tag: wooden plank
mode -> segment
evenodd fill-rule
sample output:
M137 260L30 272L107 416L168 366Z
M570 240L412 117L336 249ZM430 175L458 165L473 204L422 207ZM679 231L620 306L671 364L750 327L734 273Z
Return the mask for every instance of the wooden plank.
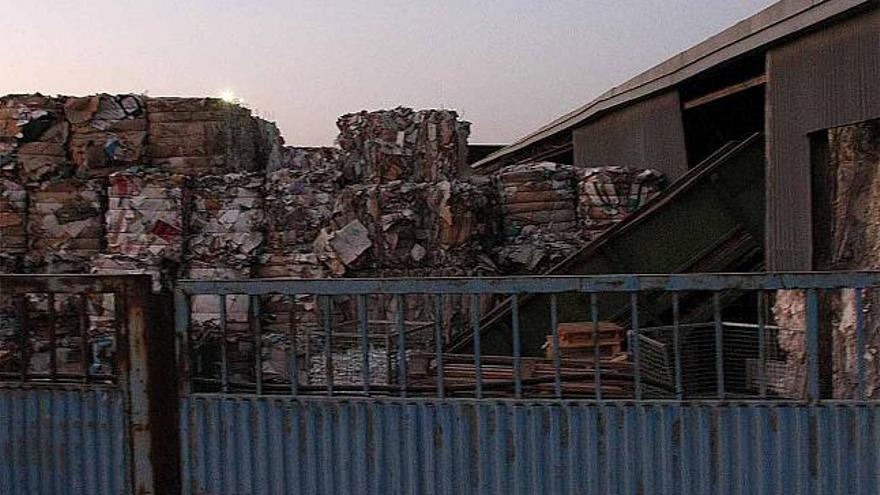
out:
M686 110L704 105L732 95L754 87L766 84L767 80L766 74L761 75L745 81L731 85L716 91L710 93L687 101L683 103L683 108Z

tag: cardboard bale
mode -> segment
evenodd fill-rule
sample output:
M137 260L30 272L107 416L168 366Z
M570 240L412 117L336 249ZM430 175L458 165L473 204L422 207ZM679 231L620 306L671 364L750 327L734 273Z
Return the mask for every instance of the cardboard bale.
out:
M151 163L170 172L187 175L214 175L238 172L251 172L264 170L267 162L273 151L278 154L279 137L268 125L251 116L250 110L215 98L147 98L146 102L149 135L148 156Z
M569 165L550 162L527 162L504 167L498 174L502 208L504 241L492 249L493 258L504 273L519 274L536 274L545 272L577 250L580 245L576 203L576 169Z
M147 139L147 124L144 97L130 94L118 95L100 94L78 98L68 98L64 105L65 116L71 127L69 148L73 163L80 175L89 176L105 176L115 171L142 163L145 157L145 147Z
M311 253L313 243L322 227L328 224L334 205L334 198L339 189L338 183L339 171L315 166L317 168L282 168L267 174L265 203L266 219L266 250L275 253Z
M340 148L332 147L298 147L286 146L281 151L281 161L276 165L267 167L267 173L283 168L293 170L300 173L325 174L328 180L337 185L341 185L344 152Z
M470 123L458 120L457 112L445 110L425 110L415 111L409 108L399 107L394 109L369 112L365 111L343 115L336 121L340 132L337 141L344 153L345 177L352 182L364 182L383 183L396 180L415 182L429 182L452 179L467 173L467 141Z
M108 192L108 207L106 217L107 253L146 259L162 259L174 262L180 262L184 247L184 215L189 209L186 177L155 170L130 169L110 175Z
M587 239L595 238L605 230L619 222L646 203L660 192L664 184L664 177L661 172L651 169L642 169L626 167L598 167L581 170L578 185L578 211L583 232Z
M69 125L64 119L61 99L36 94L32 95L11 95L0 98L0 176L23 183L37 182L64 174L67 170L67 152L66 147L69 134Z
M104 221L104 203L105 182L101 180L89 180L72 178L43 184L30 190L27 228L28 236L28 252L26 261L30 270L43 273L88 273L90 260L101 251L105 240Z
M550 234L563 234L576 231L577 209L576 210L575 168L569 165L550 162L529 162L507 166L498 173L500 187L505 236L517 237L525 226L536 226L541 233Z
M7 257L11 258L25 254L27 250L27 235L26 231L27 211L27 191L25 187L11 180L0 178L0 257Z
M500 199L494 182L488 177L473 176L460 178L450 181L441 181L428 190L428 206L436 217L431 234L431 246L447 249L476 244L486 244L491 242L499 231L498 212Z
M254 173L202 176L192 180L192 209L189 219L186 260L193 262L205 263L212 266L234 268L249 274L255 263L264 239L263 175Z

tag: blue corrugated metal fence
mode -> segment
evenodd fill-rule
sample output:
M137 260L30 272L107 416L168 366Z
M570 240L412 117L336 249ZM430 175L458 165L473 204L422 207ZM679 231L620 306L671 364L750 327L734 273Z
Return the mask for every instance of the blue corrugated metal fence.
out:
M116 388L66 390L41 387L0 388L0 458L0 494L114 494L118 495L130 493L130 485L127 454L127 427L123 393Z
M876 494L880 483L880 406L723 405L542 403L519 403L511 401L361 400L199 396L184 400L181 428L184 445L183 473L185 493L197 494L384 494L539 493L756 494L827 493Z

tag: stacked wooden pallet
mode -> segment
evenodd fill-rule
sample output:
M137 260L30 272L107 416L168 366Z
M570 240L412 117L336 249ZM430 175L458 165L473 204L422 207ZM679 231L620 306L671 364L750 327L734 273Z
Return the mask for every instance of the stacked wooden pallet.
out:
M562 394L567 397L595 398L597 368L593 361L572 359L560 359L559 376ZM513 395L515 384L515 370L513 358L508 356L482 356L480 368L483 395L489 397L508 397ZM473 395L476 384L476 373L475 356L466 354L443 354L444 388L449 395ZM551 396L555 393L556 371L554 360L541 358L523 357L521 361L521 379L524 395L531 397L542 396ZM632 367L624 355L600 359L599 367L602 395L609 398L631 396L633 392ZM438 370L436 354L426 353L413 353L408 356L408 367L409 384L415 391L422 390L431 393L436 385Z
M593 359L596 354L596 349L598 345L599 355L605 357L615 356L621 353L624 334L623 328L614 323L606 321L599 321L597 327L591 322L574 322L562 323L558 324L559 346L559 356L568 359ZM552 358L556 352L553 336L548 334L545 346L547 358Z

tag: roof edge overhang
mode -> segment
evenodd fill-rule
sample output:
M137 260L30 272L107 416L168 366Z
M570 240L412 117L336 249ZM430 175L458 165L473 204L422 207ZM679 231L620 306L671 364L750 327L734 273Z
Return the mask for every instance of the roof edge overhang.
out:
M694 46L670 58L654 67L607 91L585 105L559 118L505 147L472 164L472 168L476 170L494 163L558 134L569 130L612 108L624 105L676 86L683 81L722 63L803 31L862 6L876 4L878 0L782 0Z

